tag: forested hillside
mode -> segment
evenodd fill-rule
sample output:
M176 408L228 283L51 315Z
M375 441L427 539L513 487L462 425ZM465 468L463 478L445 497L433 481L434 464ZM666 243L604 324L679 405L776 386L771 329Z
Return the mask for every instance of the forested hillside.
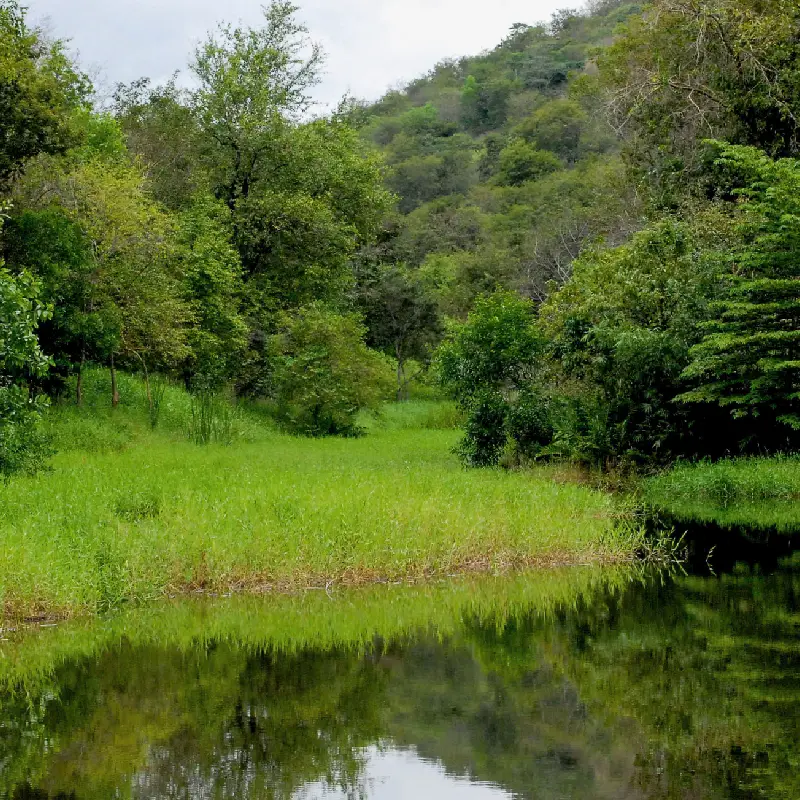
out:
M800 10L781 0L658 0L644 7L607 0L559 12L544 24L516 24L495 50L435 65L428 74L371 104L347 98L331 116L315 117L310 99L325 58L291 3L279 0L266 7L261 27L219 26L188 59L191 89L140 81L116 89L113 106L100 110L90 81L62 44L30 26L17 0L0 0L0 188L4 218L0 280L0 473L40 466L49 448L37 424L47 399L81 403L87 364L110 369L109 404L119 403L118 368L143 376L152 418L158 419L152 374L179 380L198 397L256 398L285 429L310 435L357 434L356 413L422 384L438 385L461 405L468 422L460 453L472 465L562 457L598 465L660 463L679 457L795 448L800 424L800 305L797 292L800 77Z
M640 8L612 0L583 11L561 11L547 24L514 26L507 38L488 54L441 63L402 91L391 92L373 106L351 108L351 118L361 126L362 135L382 152L389 170L387 185L398 197L398 214L390 219L377 259L420 270L423 280L434 289L446 312L460 317L469 310L476 295L500 284L541 300L551 279L561 283L569 276L571 262L586 243L600 239L617 243L641 223L641 210L631 186L625 181L618 137L585 79L597 71L593 60L598 48L611 42L617 26Z

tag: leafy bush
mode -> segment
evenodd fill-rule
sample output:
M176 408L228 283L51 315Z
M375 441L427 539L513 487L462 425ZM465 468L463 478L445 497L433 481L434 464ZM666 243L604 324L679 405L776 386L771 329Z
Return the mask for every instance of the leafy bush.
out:
M41 351L35 331L39 322L48 317L48 311L38 300L40 285L26 274L14 278L0 263L0 474L4 479L17 472L34 472L41 468L50 451L41 429L41 413L46 405L45 398L32 397L25 381L25 375L40 376L46 372L50 362Z
M465 435L455 450L466 465L478 467L494 466L498 463L507 443L506 420L509 413L509 405L499 392L488 392L473 396L465 428Z
M356 418L361 409L377 410L382 402L390 396L394 382L394 373L390 359L368 348L364 342L365 328L357 316L338 314L315 304L283 316L281 332L271 338L270 347L274 399L279 419L292 431L311 436L342 435L349 436L361 433Z
M536 329L532 304L515 293L502 291L479 298L466 323L452 326L448 337L438 351L436 368L441 382L467 414L465 437L457 451L466 463L477 466L484 466L498 463L508 437L507 418L520 393L530 386L542 348L542 341Z

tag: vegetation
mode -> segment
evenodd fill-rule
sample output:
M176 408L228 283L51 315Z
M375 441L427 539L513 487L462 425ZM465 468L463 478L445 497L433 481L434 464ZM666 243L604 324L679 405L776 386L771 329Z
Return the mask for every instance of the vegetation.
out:
M139 380L137 406L102 410L103 389L109 374L89 371L85 377L86 407L58 406L48 413L48 422L57 433L60 450L48 474L15 480L3 489L0 535L5 543L0 560L0 587L6 616L68 615L99 611L188 591L221 593L420 579L469 571L631 560L640 544L640 533L611 497L582 486L556 484L546 478L494 471L465 473L450 452L458 436L433 415L431 405L417 405L418 423L410 419L407 405L399 416L389 410L366 437L352 441L299 439L266 429L258 409L243 407L227 429L231 447L217 441L200 447L186 438L195 423L192 397L175 387L164 393L158 429L150 428L144 382ZM135 396L126 376L120 387L122 396Z
M650 506L679 520L696 520L715 523L730 528L774 529L793 534L800 530L800 515L797 510L800 496L800 461L796 455L786 456L741 458L710 463L706 462L680 464L663 475L648 479L643 486L644 499Z
M216 460L292 497L292 477L280 475L282 444L314 459L336 451L343 464L396 435L365 415L438 386L456 406L434 415L422 451L415 429L392 447L420 460L421 475L435 445L444 465L453 446L469 467L527 467L546 459L626 472L656 470L679 459L794 452L798 448L798 12L792 5L656 0L646 7L611 0L556 13L548 24L515 25L496 49L437 65L426 75L368 105L346 98L333 114L309 114L324 58L288 0L273 0L252 29L223 24L203 40L187 63L193 80L118 86L107 110L98 110L91 83L61 45L30 26L18 0L0 0L0 201L7 219L0 239L0 473L6 478L46 467L51 445L63 449L48 476L24 477L4 489L10 538L51 548L53 497L59 496L74 452L63 448L79 425L91 442L122 441L130 374L142 375L150 433L147 454L165 492L178 457L166 454L166 439L177 435L168 410L171 380L186 387L180 437L211 448L184 484L195 506L177 504L184 525L197 519L191 556L148 486L120 502L123 539L101 532L117 481L134 468L131 452L96 453L85 464L102 472L79 533L69 514L65 527L81 540L93 540L84 554L104 576L107 563L123 563L122 587L106 591L106 577L59 599L63 607L101 605L204 581L236 584L250 525L237 513L217 524L230 540L213 548L201 531L213 516L203 508L220 489L203 471ZM482 545L470 540L477 507L464 507L458 541L442 509L458 510L459 500L430 506L415 486L389 511L377 500L396 478L388 443L384 490L362 498L317 496L330 510L313 509L273 521L286 547L259 537L252 558L261 580L288 581L291 574L341 576L371 569L379 576L434 572L482 560L515 563L543 558L543 528L522 514L487 524ZM569 489L553 488L551 554L602 551L606 520L566 534ZM373 514L351 549L328 549L342 536L330 516L341 501ZM461 475L455 496L473 482L505 489L540 485L532 475ZM278 438L272 423L306 437L355 437L372 430L372 441L334 445ZM86 385L107 368L107 404L118 419L108 422ZM307 553L298 532L314 514L328 544ZM120 544L162 555L132 578L137 559ZM437 429L436 417L461 418L463 440ZM25 519L50 519L29 537ZM5 590L35 603L28 587ZM258 456L239 431L261 440ZM48 401L60 406L42 427ZM430 534L428 553L412 538Z

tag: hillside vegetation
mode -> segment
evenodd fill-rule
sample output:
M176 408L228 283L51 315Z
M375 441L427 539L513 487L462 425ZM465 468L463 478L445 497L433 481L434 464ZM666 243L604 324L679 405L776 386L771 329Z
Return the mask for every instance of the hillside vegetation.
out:
M800 10L792 3L745 0L656 0L645 7L601 1L535 25L519 24L490 52L445 62L374 104L346 98L334 114L314 118L311 100L325 58L292 3L274 0L254 28L220 25L188 56L189 81L152 85L147 78L116 88L112 104L101 109L90 79L61 43L33 27L18 0L0 0L0 475L3 479L3 591L12 608L94 606L196 586L224 587L367 574L384 577L440 573L460 567L605 557L611 524L604 497L500 471L461 472L452 451L469 467L528 467L542 461L565 461L622 474L661 469L677 460L797 451L800 433ZM424 413L464 427L461 438L442 425L392 432L369 421L390 400L445 397L452 403ZM73 444L83 438L96 449L78 458ZM133 423L124 408L136 395L140 418Z

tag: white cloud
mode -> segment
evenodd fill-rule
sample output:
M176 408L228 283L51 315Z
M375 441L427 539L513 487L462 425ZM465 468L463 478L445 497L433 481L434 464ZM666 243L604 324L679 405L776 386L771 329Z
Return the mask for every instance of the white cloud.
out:
M553 10L564 5L562 0L358 0L299 0L300 15L308 25L314 38L323 44L328 55L325 79L316 94L322 103L334 103L346 92L369 99L377 99L388 87L421 75L442 58L474 54L498 44L514 22L534 23L549 17ZM111 83L147 76L158 82L183 69L193 48L220 20L258 24L262 2L256 0L136 0L28 0L33 21L49 19L51 31L58 37L70 39L84 66L98 70Z

